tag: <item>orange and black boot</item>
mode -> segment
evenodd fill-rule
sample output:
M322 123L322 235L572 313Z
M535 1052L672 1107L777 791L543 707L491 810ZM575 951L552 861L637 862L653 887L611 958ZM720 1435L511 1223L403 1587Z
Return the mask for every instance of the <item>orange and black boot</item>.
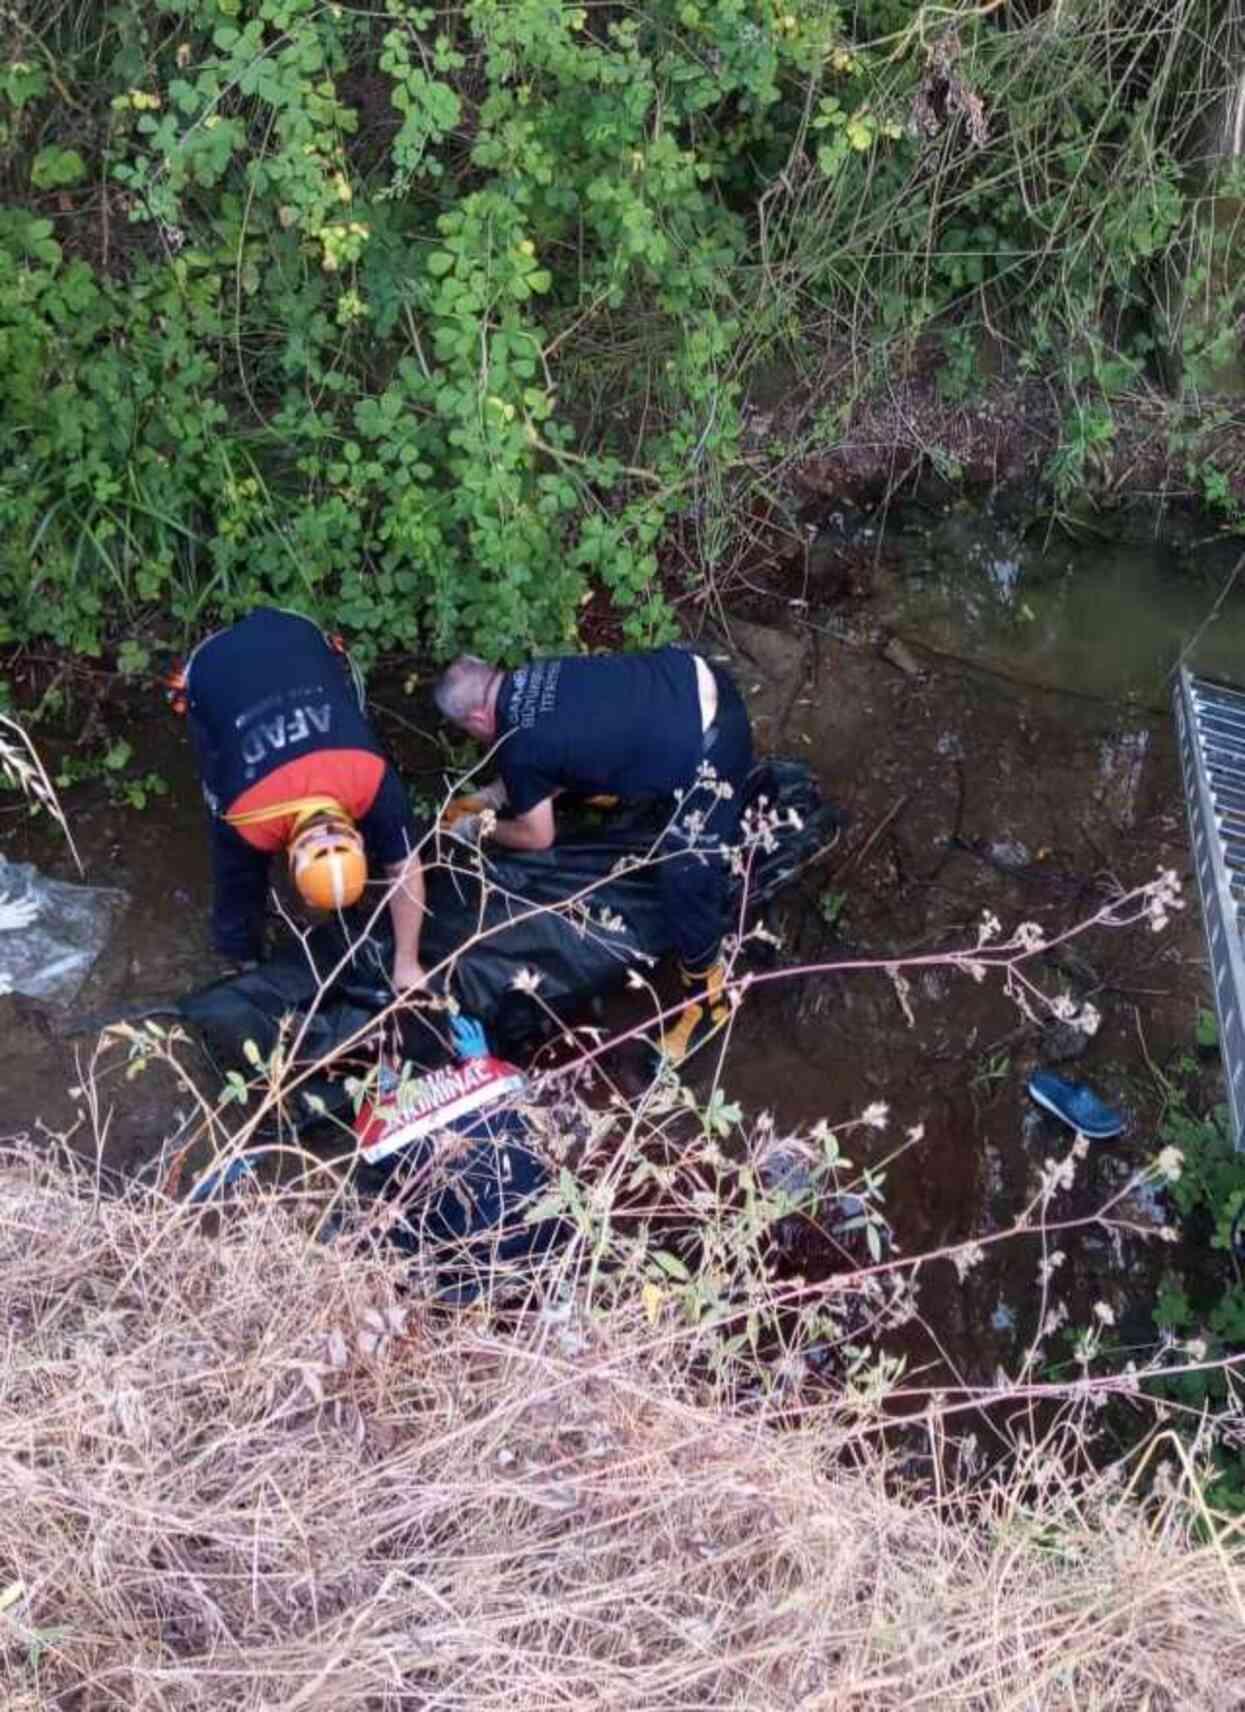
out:
M724 965L719 961L699 973L680 964L680 977L685 990L693 994L662 1034L661 1050L668 1062L677 1066L696 1048L703 1044L723 1027L729 1018L731 1009L725 987L726 974Z

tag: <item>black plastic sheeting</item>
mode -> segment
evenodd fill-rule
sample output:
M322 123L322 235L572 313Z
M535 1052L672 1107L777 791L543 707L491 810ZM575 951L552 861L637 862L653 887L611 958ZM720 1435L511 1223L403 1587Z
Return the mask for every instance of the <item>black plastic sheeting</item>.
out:
M525 1026L548 1008L562 1014L624 983L631 968L647 971L671 946L653 866L643 864L669 813L656 805L611 817L608 825L563 835L549 852L477 856L442 838L439 862L426 870L427 910L420 958L429 969L445 964L444 985L465 1011L483 1021L494 1047L505 1056L520 1056ZM306 1066L341 1052L391 1000L386 977L391 955L386 911L373 936L351 950L346 934L336 922L318 929L302 944L280 951L257 969L199 990L180 1001L180 1014L201 1036L218 1069L248 1072L247 1042L266 1060L280 1039L300 1034L295 1064ZM755 915L835 837L841 817L822 801L809 767L800 762L768 761L753 770L745 806L765 810L773 830L747 857L747 874L734 882L734 919ZM284 1116L296 1130L326 1114L349 1120L352 1110L340 1069L318 1070L304 1081ZM431 1069L451 1059L441 1016L413 1012L403 1019L402 1053L421 1069ZM539 977L539 1005L515 988L523 970ZM375 1043L359 1050L359 1066L377 1060Z
M384 1243L431 1266L433 1294L444 1302L465 1305L508 1275L526 1277L539 1259L562 1246L573 1229L563 1217L531 1217L536 1201L553 1183L551 1170L532 1148L525 1116L518 1110L503 1109L459 1119L449 1126L462 1138L461 1148L448 1163L439 1159L435 1138L424 1138L378 1165L361 1167L355 1179L362 1196L387 1202L391 1216L385 1220Z

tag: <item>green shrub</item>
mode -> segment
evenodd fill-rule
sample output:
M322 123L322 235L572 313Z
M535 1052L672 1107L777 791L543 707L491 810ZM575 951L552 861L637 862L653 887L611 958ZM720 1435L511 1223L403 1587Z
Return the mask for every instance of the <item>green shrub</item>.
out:
M1 602L8 637L44 631L75 647L95 650L119 617L157 601L188 626L270 598L328 615L363 640L444 650L465 639L499 654L571 641L590 579L610 590L636 640L661 634L669 619L654 586L655 541L703 458L729 449L737 428L735 392L718 373L734 341L730 280L748 235L722 188L756 181L751 151L796 121L783 96L836 37L837 10L813 3L794 29L760 0L698 6L661 0L634 14L534 0L480 0L444 13L389 0L383 12L292 0L160 0L130 13L93 14L101 33L89 55L57 37L43 45L83 98L66 109L49 74L17 61L2 80L11 170L27 197L0 225ZM596 416L561 390L562 350L578 362L594 342L629 345L630 383ZM46 211L57 190L86 181L66 220ZM106 220L110 253L86 256Z
M1184 1054L1169 1073L1161 1139L1183 1155L1179 1176L1167 1190L1182 1220L1186 1241L1178 1261L1165 1272L1155 1306L1156 1323L1173 1345L1173 1362L1192 1369L1152 1383L1159 1391L1183 1407L1179 1419L1188 1426L1231 1403L1233 1379L1222 1363L1237 1358L1245 1342L1245 1289L1233 1248L1233 1232L1245 1207L1245 1154L1235 1151L1226 1104L1205 1105L1195 1094L1199 1068L1192 1055ZM1235 1435L1223 1435L1213 1443L1214 1501L1222 1509L1245 1512L1245 1470ZM1196 1038L1201 1049L1212 1048L1218 1037L1212 1012L1202 1012Z
M1202 217L1212 185L1193 166L1229 83L1234 43L1214 0L1077 0L996 8L889 0L649 0L634 9L535 0L471 0L439 10L394 0L372 8L305 0L144 0L129 6L47 0L16 12L0 75L0 639L40 634L94 652L152 605L189 631L271 598L332 619L361 645L519 653L575 641L582 602L595 586L608 591L636 642L669 628L657 548L673 518L707 570L729 547L741 480L740 405L747 378L762 358L810 375L845 344L862 388L883 385L920 342L941 354L940 389L955 400L979 387L984 333L1063 392L1068 439L1049 476L1063 492L1087 480L1114 433L1113 401L1165 353L1210 371L1235 327L1239 287L1221 288L1234 237ZM831 399L830 428L852 403L843 389Z

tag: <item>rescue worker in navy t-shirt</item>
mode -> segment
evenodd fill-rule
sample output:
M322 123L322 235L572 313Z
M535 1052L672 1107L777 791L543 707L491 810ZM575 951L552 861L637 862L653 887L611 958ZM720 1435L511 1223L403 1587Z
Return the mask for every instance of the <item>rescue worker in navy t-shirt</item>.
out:
M390 905L395 945L393 984L399 993L424 983L418 955L425 895L414 822L403 786L364 714L362 686L344 653L334 648L312 621L284 611L261 607L230 628L217 632L198 645L186 666L183 691L212 824L214 886L213 931L218 952L243 964L261 956L269 859L285 850L293 880L304 901L318 909L344 909L359 900L367 880L369 852L391 885Z
M498 745L499 781L451 806L442 824L455 824L459 835L477 836L485 809L501 814L491 832L498 843L513 850L546 850L555 840L554 798L561 791L622 796L679 797L658 854L657 876L688 1002L662 1039L668 1058L680 1062L708 1023L717 1028L728 1016L721 950L726 923L727 867L718 851L738 840L744 784L753 762L748 712L732 679L696 654L670 646L654 652L538 660L508 673L470 655L458 658L440 678L434 695L442 715L480 741Z

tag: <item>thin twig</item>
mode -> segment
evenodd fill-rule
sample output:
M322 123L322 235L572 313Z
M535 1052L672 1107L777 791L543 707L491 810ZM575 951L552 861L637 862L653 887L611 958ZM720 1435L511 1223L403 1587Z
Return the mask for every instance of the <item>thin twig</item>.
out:
M905 793L897 799L890 809L880 820L866 841L854 851L848 853L843 862L834 871L830 877L832 880L840 878L847 873L864 858L890 824L901 811L910 799L911 793Z

